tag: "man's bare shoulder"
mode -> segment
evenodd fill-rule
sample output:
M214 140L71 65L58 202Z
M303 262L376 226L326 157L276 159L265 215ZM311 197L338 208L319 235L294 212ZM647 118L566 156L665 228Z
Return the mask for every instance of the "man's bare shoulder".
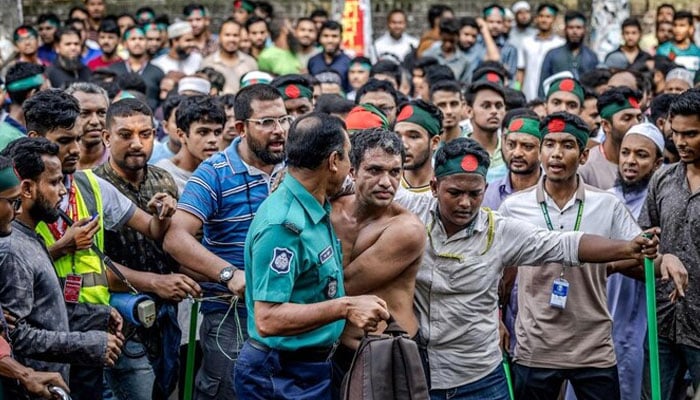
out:
M425 225L422 222L417 216L402 206L393 202L389 208L393 214L387 227L383 234L388 234L395 235L408 240L408 244L412 245L419 244L422 246L425 241L426 233Z

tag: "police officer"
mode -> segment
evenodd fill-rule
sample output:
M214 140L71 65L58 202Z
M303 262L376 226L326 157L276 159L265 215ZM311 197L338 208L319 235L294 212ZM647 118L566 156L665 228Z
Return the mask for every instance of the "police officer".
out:
M248 329L250 337L241 350L235 369L234 379L236 391L240 399L329 399L331 378L330 357L347 321L367 331L375 330L378 322L389 318L386 302L373 295L350 297L344 296L341 246L330 223L330 204L326 198L340 189L350 168L349 152L350 144L343 122L335 117L318 113L312 113L297 120L291 127L287 147L288 173L276 191L262 203L251 225L245 244L246 303L248 314Z

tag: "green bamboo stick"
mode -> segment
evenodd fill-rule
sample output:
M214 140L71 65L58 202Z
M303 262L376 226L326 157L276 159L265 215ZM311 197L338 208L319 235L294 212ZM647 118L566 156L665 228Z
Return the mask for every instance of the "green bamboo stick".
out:
M508 387L510 399L513 400L515 399L512 378L510 368L510 364L507 357L507 355L504 351L503 356L503 363L502 363L504 370Z
M197 327L199 303L198 301L194 301L192 305L191 311L189 333L189 338L187 350L186 370L184 388L184 400L191 400L193 393L194 369L196 342L196 331Z
M651 392L652 396L652 400L661 400L659 363L658 340L656 306L656 298L654 260L650 258L646 258L644 263L645 269L646 295L646 300L648 327L648 337L650 364Z

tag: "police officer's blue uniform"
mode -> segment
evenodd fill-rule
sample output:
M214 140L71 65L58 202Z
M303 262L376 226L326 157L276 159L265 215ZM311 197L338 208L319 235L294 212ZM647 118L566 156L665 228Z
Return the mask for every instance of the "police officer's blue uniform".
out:
M330 356L344 328L345 320L339 320L310 331L292 336L261 337L255 325L254 302L312 304L344 296L341 247L330 223L330 204L321 205L294 177L288 174L279 187L260 207L250 227L245 245L246 305L249 314L248 323L249 340L245 343L237 361L234 380L237 394L242 399L310 399L317 400L330 398L331 371Z

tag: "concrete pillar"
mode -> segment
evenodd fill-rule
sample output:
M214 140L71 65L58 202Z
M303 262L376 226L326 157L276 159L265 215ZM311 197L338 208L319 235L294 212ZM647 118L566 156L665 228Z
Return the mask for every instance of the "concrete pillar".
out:
M20 25L23 19L22 12L22 5L21 0L0 0L0 21L3 21L0 25L0 65L4 64L4 61L11 57L13 50L13 46L11 42L11 38L12 32L16 27Z

